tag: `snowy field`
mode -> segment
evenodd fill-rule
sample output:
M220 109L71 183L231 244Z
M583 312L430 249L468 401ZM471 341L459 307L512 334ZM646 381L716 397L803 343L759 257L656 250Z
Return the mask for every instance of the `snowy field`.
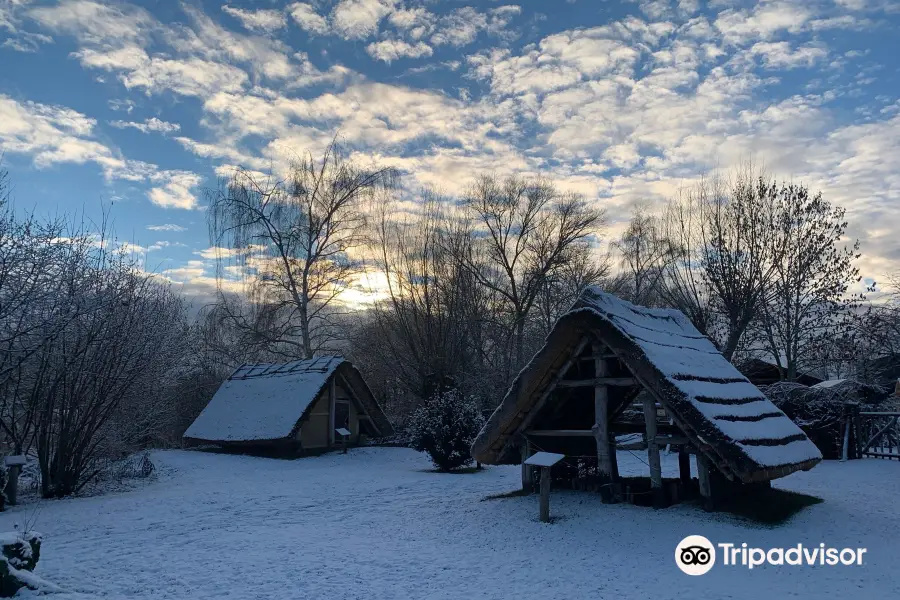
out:
M781 487L821 496L825 503L807 508L782 527L767 529L684 505L662 510L621 505L603 506L595 494L556 490L551 507L556 523L538 523L536 496L483 501L486 495L513 490L520 484L518 467L492 467L476 474L434 474L425 456L403 448L371 448L292 461L180 451L158 452L153 458L165 473L139 490L109 496L44 502L38 511L36 529L44 533L45 546L36 573L68 590L54 598L227 599L539 598L753 599L895 597L900 593L900 463L873 459L843 463L832 462L779 481ZM869 548L864 566L810 567L714 568L708 575L693 578L679 572L673 560L675 545L688 534L764 547L826 544ZM11 530L34 512L26 505L0 515L0 531ZM623 472L642 473L646 467L626 452L618 458ZM666 462L668 472L677 471L674 460Z

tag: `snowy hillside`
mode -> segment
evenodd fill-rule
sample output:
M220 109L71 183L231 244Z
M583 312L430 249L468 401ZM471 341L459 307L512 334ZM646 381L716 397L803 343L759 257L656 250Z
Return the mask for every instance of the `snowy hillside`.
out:
M481 501L487 495L516 489L520 480L518 467L491 467L477 474L433 474L426 456L400 448L370 448L315 458L287 461L196 452L159 452L153 456L167 474L140 490L112 496L45 502L38 511L36 527L44 533L44 549L37 573L69 591L53 598L205 599L334 598L386 599L431 598L652 598L656 599L719 598L858 597L860 592L881 592L885 598L900 587L895 555L900 515L892 499L900 497L898 464L875 460L822 464L812 471L778 480L777 486L818 495L826 502L806 509L786 525L772 530L748 525L726 514L708 514L688 504L658 511L629 505L602 505L596 495L556 490L550 507L558 522L547 525L537 522L537 497ZM687 534L766 547L803 544L868 547L867 563L860 567L714 569L704 577L689 578L675 567L672 551ZM0 530L10 530L34 511L31 505L0 514ZM623 473L639 473L646 469L636 456L623 451L618 460ZM678 466L670 460L664 466L674 476Z

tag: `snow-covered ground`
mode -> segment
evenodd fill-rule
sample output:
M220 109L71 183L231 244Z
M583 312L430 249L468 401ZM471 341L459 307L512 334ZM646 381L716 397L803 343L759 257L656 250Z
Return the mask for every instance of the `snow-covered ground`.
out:
M515 489L520 484L518 467L492 467L476 474L435 474L423 455L401 448L367 448L292 461L180 451L154 453L154 460L169 472L141 489L115 495L42 503L35 528L44 534L44 548L36 573L69 591L55 598L222 599L543 598L762 599L895 597L900 590L900 502L900 463L877 459L826 464L779 481L779 486L820 496L826 502L805 509L785 526L764 529L723 514L709 514L687 505L661 510L623 505L601 505L598 496L584 492L554 491L550 512L559 519L551 524L538 523L536 496L483 501L485 496ZM688 534L763 547L809 545L868 547L863 566L734 568L717 566L704 577L689 577L677 569L673 558L676 544ZM0 531L10 530L34 511L25 505L0 515ZM620 454L622 472L643 473L646 468L634 455ZM676 471L674 461L667 461L666 470Z

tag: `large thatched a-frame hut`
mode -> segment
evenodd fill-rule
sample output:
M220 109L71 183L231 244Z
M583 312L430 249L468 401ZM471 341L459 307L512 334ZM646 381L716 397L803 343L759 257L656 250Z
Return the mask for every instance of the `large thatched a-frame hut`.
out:
M324 356L311 359L279 364L248 364L237 369L222 385L205 408L183 435L188 440L215 444L223 447L274 454L293 454L314 453L358 443L363 439L393 435L392 427L360 373L350 362L339 356ZM336 429L350 430L349 439L336 433Z
M669 501L691 482L689 454L696 455L699 490L707 499L739 489L747 490L798 470L808 470L821 460L821 454L807 436L717 351L680 311L639 307L590 287L568 313L559 319L542 348L520 374L471 447L474 458L486 464L519 462L538 449L567 455L567 460L554 469L567 470L570 479L592 477L606 502L626 499L616 466L616 437L637 436L648 450L651 491L659 505ZM680 449L681 488L676 480L668 494L661 476L659 449L662 445ZM523 486L530 483L530 469L523 465Z

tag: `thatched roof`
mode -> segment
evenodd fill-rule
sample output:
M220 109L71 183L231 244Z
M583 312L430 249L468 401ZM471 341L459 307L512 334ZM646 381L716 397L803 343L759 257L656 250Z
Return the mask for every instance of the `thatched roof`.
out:
M716 349L680 311L639 307L594 288L588 288L569 313L558 319L544 346L521 372L473 444L472 453L477 460L489 464L500 462L518 440L523 422L538 400L587 335L606 345L631 372L636 380L656 398L694 446L706 455L726 477L747 482L769 480L800 470L810 469L821 460L821 454L799 427L777 408L729 362Z
M302 421L320 393L333 377L338 377L342 385L346 385L372 420L379 433L384 436L393 435L393 429L358 370L350 362L339 356L325 356L307 360L301 360L280 364L254 364L241 366L224 382L205 408L184 434L184 438L217 443L256 442L274 441L294 437Z

